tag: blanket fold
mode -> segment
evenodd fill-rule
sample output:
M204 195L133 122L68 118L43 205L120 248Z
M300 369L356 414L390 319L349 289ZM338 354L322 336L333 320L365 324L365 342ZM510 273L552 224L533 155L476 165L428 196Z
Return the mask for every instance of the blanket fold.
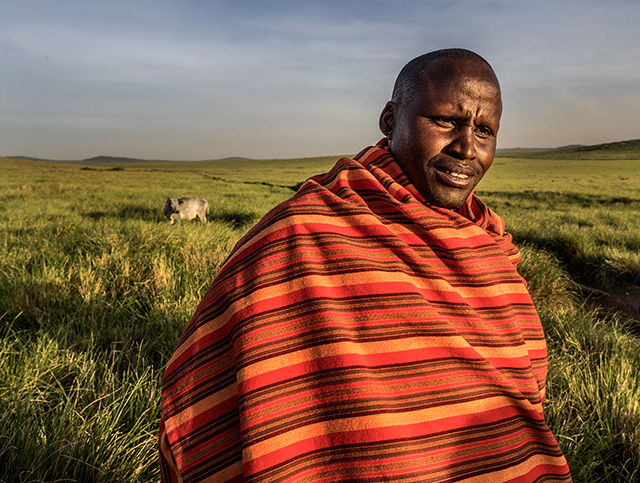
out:
M293 198L276 207L238 242L188 325L166 370L162 397L161 458L163 481L272 482L364 481L438 482L442 481L499 482L571 481L565 459L545 422L542 408L547 367L545 342L540 321L516 265L521 258L501 220L474 195L457 211L426 204L381 142L351 159L341 159L329 173L309 179Z

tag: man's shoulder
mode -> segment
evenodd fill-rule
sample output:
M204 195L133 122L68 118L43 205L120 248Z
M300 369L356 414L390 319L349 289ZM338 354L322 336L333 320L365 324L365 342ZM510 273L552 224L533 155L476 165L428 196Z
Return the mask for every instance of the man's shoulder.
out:
M282 229L286 226L289 231L300 225L311 227L318 221L318 217L340 217L349 211L350 207L363 206L357 193L358 187L351 186L354 179L363 178L366 170L361 163L352 158L340 158L329 171L311 177L304 182L294 195L275 206L243 237L243 241L276 229Z
M306 194L306 192L315 192L321 189L326 189L330 190L337 179L342 178L349 179L349 175L359 171L366 171L366 168L355 158L344 157L338 159L332 168L325 173L318 174L309 178L300 188L292 200L294 200L297 196Z
M309 217L318 215L329 216L336 216L343 215L351 209L360 209L364 206L360 192L362 187L358 181L367 178L367 170L361 163L352 158L340 158L328 172L316 175L306 180L294 195L273 208L258 224L255 228L263 228L285 218L293 225L300 223L308 224L312 221Z

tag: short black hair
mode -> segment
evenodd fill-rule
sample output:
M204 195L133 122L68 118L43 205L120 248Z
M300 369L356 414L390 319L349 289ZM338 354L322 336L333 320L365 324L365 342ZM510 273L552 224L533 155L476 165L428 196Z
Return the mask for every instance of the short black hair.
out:
M424 54L412 60L403 67L398 76L395 83L392 95L392 100L399 106L403 106L407 99L414 95L418 86L426 80L428 67L433 61L441 59L464 60L486 64L493 71L489 63L483 57L467 49L453 48L438 50Z

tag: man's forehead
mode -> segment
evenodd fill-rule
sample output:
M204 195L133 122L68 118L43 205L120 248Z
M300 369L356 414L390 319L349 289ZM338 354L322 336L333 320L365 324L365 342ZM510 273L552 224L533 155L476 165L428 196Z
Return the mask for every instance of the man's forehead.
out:
M445 58L434 60L424 67L421 76L425 87L435 87L446 84L451 85L462 84L467 83L471 80L492 85L499 91L499 84L496 76L490 66L482 62L465 59L449 59Z
M502 108L502 104L500 88L497 78L491 67L484 63L465 59L435 59L421 73L421 82L416 87L416 93L426 95L433 100L437 98L442 101L446 99L456 103L456 97L461 94L479 96L489 103L497 102L500 112Z

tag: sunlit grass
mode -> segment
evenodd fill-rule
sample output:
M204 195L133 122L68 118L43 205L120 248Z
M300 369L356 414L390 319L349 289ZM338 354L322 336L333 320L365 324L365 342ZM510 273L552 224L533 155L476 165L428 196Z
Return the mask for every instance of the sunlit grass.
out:
M549 358L548 399L545 411L548 423L558 438L572 469L575 481L596 481L601 482L636 481L640 473L640 347L637 339L628 334L619 320L603 318L579 308L554 310L545 307L541 313L550 351Z
M271 208L294 193L294 188L308 177L331 167L336 157L317 159L191 163L130 164L117 171L108 166L87 166L0 160L4 175L0 181L0 355L0 482L71 481L158 481L156 446L161 373L194 309L237 240ZM570 462L575 481L636 481L640 475L639 418L640 349L629 322L587 309L574 282L603 286L629 283L640 271L640 229L637 223L640 207L640 170L628 160L609 160L605 170L596 160L571 160L499 158L477 192L503 217L524 255L520 268L544 323L549 349L549 372L546 416ZM172 227L161 213L167 196L201 196L210 202L210 223L184 222Z
M616 201L615 196L595 195L569 195L549 192L541 193L487 193L484 197L487 203L503 216L516 243L533 245L551 252L565 265L572 277L604 286L631 283L640 272L640 231L637 226L640 213L640 189L637 198L626 198Z
M76 481L80 482L147 481L156 471L155 425L159 415L159 379L156 370L140 357L131 357L116 349L109 352L100 351L90 344L81 352L65 347L65 338L52 338L42 334L34 339L9 330L0 342L0 379L2 383L0 395L0 480L25 482L38 481Z

